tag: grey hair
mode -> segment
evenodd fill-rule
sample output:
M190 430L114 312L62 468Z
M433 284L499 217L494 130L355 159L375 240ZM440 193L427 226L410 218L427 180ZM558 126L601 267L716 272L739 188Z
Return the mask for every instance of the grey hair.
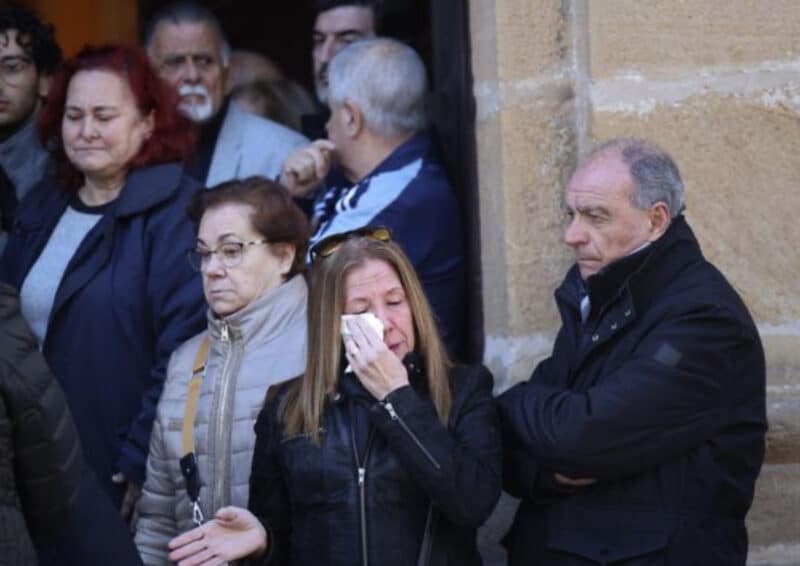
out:
M651 207L660 201L667 205L671 218L674 218L685 209L684 186L679 170L671 155L653 143L643 139L633 138L616 138L605 142L592 150L586 161L601 154L616 153L620 155L623 162L627 165L636 189L632 197L634 205L643 210Z
M208 24L220 39L222 46L221 58L224 68L229 65L231 54L231 48L219 20L210 10L192 1L179 1L167 5L157 11L148 22L144 30L143 43L146 50L150 53L155 32L159 24L166 23L173 25L178 25L184 23L203 23Z
M385 38L371 38L357 41L342 49L331 61L328 72L329 98L332 103L341 105L348 100L358 107L363 114L366 127L373 132L388 139L393 139L423 130L427 125L426 103L427 81L425 67L418 54L410 47L396 40Z

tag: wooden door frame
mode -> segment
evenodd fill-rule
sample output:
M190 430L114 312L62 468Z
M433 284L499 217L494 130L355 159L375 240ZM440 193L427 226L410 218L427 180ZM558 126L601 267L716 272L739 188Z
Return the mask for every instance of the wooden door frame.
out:
M444 162L462 205L467 249L467 292L468 328L465 361L478 364L482 361L485 342L482 293L481 247L477 162L477 151L475 135L475 104L471 63L471 44L468 0L449 0L445 2L433 0L430 2L431 18L432 64L433 90L431 104L432 121L441 143Z

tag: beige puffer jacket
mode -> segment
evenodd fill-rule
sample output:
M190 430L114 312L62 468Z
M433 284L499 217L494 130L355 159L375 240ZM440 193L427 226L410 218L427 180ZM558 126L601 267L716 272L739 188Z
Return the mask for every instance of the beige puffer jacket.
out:
M227 505L247 507L252 456L255 440L253 427L269 386L302 374L305 368L307 287L304 278L298 275L258 299L240 311L225 319L217 319L209 311L207 331L187 341L176 350L170 360L165 387L159 403L151 437L146 479L138 506L139 517L134 541L146 565L169 564L167 544L171 538L192 528L192 508L179 465L182 455L182 427L193 364L203 338L209 334L211 342L198 404L194 432L201 484L200 505L206 519L212 518L216 510Z

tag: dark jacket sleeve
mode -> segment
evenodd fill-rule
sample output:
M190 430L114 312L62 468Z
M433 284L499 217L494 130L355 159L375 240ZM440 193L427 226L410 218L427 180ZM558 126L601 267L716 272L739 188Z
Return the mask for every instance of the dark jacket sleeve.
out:
M290 506L287 489L282 477L278 454L282 428L278 422L277 412L278 402L273 398L266 402L259 415L254 427L256 438L252 462L248 508L261 522L267 532L267 550L263 556L249 559L248 563L253 565L272 564L280 565L289 564L288 548L291 521L290 516Z
M730 312L720 307L706 306L664 320L641 342L628 360L588 390L580 392L541 383L535 379L514 387L499 398L501 415L517 442L541 465L574 478L616 479L640 472L692 450L741 417L736 410L749 395L758 395L757 384L763 385L763 351L754 330L750 331ZM760 371L762 375L743 375L741 371Z
M370 408L370 419L386 439L405 469L426 492L434 504L452 523L463 527L474 528L482 524L492 512L501 493L501 441L498 416L491 393L493 380L487 369L481 368L458 369L452 412L448 428L442 425L431 401L418 395L411 386L402 387L389 394L383 404L379 403Z
M81 455L77 433L62 392L37 347L36 342L20 313L16 291L0 283L0 386L13 426L13 435L15 476L26 522L35 538L51 535L65 524L70 510L77 502L81 475Z
M555 482L555 472L541 465L532 455L517 439L513 424L506 419L501 419L503 435L503 489L515 497L532 500L545 501L574 492L575 488L564 486ZM553 358L548 358L538 365L530 382L539 383L543 380L543 375L547 373Z
M5 245L0 255L0 283L4 283L16 288L21 287L19 268L21 261L21 243L15 227L8 235Z
M11 234L7 239L0 255L0 283L16 286L16 274L13 268L15 263L16 255L16 243Z
M205 323L205 306L200 276L192 270L185 256L186 252L196 239L196 228L185 212L188 200L196 190L182 190L179 198L171 203L167 212L151 223L149 231L147 295L149 299L150 317L153 323L156 337L156 362L150 372L150 385L143 395L140 411L131 424L126 441L121 448L118 467L131 480L140 485L144 482L146 461L152 427L158 402L164 385L167 364L172 353L177 347L192 336L203 330ZM190 183L185 178L181 183Z

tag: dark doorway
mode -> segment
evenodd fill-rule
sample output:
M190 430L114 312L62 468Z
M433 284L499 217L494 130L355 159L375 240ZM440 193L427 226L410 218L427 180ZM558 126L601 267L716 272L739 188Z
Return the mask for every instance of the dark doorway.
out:
M416 48L427 65L432 88L431 101L432 122L449 174L463 206L468 248L469 300L467 306L469 325L468 340L463 353L464 361L479 362L483 358L483 326L481 292L479 219L474 124L475 107L472 92L468 6L467 0L384 0L384 22L382 34L400 39ZM312 92L311 51L311 32L313 25L312 0L295 0L291 2L263 2L235 0L202 0L201 3L217 14L233 48L243 48L263 53L278 65L288 77L298 81ZM142 24L161 6L168 2L164 0L139 0L139 11Z
M471 66L469 11L468 0L452 0L447 2L435 1L430 2L430 23L429 27L432 85L431 120L441 143L442 154L451 180L462 203L467 249L468 301L467 308L468 328L464 359L471 363L482 363L484 346L482 298L482 277L480 259L480 235L477 154L475 135L475 104Z

